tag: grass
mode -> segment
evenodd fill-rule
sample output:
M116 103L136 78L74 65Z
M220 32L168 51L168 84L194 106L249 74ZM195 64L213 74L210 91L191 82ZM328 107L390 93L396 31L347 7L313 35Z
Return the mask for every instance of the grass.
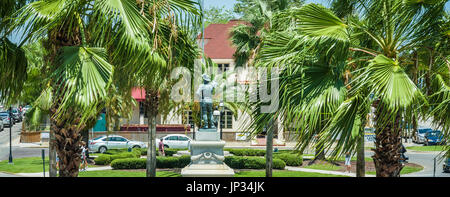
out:
M422 166L418 167L406 166L401 170L400 174L402 175L403 174L407 174L417 172L422 170L423 168ZM369 171L365 173L371 175L376 175L376 172L374 171Z
M413 146L407 147L405 148L409 150L420 151L442 151L444 150L444 146L441 146L438 145L434 146Z
M43 172L43 162L41 157L29 157L25 158L18 158L13 160L13 164L8 164L8 160L1 161L0 164L0 172L21 173L30 173ZM45 160L45 166L47 172L48 170L48 157L46 157Z
M103 170L101 171L91 171L79 172L79 177L146 177L146 172L144 171L136 171L116 170ZM159 177L181 177L181 175L180 174L168 171L158 171L160 172L156 172L156 176Z
M297 171L277 170L273 170L273 172L272 176L275 177L348 177L346 176L335 175L329 174L316 173L306 172ZM256 171L243 171L236 173L234 177L265 177L265 171L263 170L258 170Z
M343 167L341 166L337 166L332 164L328 164L329 163L325 164L315 164L307 166L306 166L303 168L314 169L320 170L337 171L339 170Z
M0 172L19 173L32 173L43 172L43 165L42 158L40 157L27 157L25 158L21 158L13 159L13 164L8 164L8 160L1 161L0 164ZM49 169L49 159L47 156L45 159L45 169L47 173ZM93 165L89 164L88 166L89 168L98 167L100 166L94 165Z

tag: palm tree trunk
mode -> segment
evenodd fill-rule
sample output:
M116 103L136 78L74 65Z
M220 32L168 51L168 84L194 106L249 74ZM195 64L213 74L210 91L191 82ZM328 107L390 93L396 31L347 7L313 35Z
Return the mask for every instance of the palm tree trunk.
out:
M364 143L364 126L361 127L362 133L361 131L362 136L361 136L357 145L357 155L356 172L356 176L359 177L365 177L365 162ZM362 124L360 125L364 125L366 124Z
M275 121L272 119L269 124L270 124L268 131L267 129L266 144L266 177L272 177L273 161L273 135L275 128L277 128L278 127L276 119Z
M158 113L159 99L160 98L159 91L157 90L150 89L146 89L146 98L144 102L144 104L146 108L148 116L148 148L147 155L146 172L146 176L149 177L156 177L156 118Z
M52 118L52 130L54 131L55 139L56 150L60 160L59 167L59 177L77 177L81 160L81 149L80 144L82 137L80 134L80 129L83 129L85 127L77 128L78 124L70 125L66 125L64 121L57 121ZM53 106L52 110L57 110Z
M400 126L400 122L401 118L399 114L396 115L394 123L390 120L386 121L379 121L385 116L381 102L378 102L376 109L376 119L377 119L375 127L376 131L376 136L375 145L376 147L374 151L376 153L371 157L373 158L376 170L376 177L399 177L403 166L400 162L400 155L399 151L401 147Z
M49 149L49 176L52 177L57 177L56 159L56 154L55 141L55 137L54 132L52 129L53 126L51 126L50 128L50 132Z

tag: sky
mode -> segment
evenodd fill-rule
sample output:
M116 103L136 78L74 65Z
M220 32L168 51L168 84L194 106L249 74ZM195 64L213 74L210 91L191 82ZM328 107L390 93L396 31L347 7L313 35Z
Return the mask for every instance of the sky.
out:
M204 0L205 6L206 7L208 8L212 6L220 7L225 6L226 9L232 9L234 4L236 3L236 0ZM319 3L325 6L327 6L329 1L330 0L306 0L306 3ZM448 10L450 9L450 2L447 2L446 7L447 11Z
M206 7L208 8L212 6L220 7L225 6L226 9L232 9L234 4L236 3L236 0L204 0L205 6ZM312 2L316 3L320 3L324 5L327 5L328 0L306 0L306 3L312 3Z

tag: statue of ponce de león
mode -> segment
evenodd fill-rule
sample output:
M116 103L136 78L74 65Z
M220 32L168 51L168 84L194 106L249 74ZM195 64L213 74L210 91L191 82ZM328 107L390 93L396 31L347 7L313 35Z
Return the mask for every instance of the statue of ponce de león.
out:
M201 128L206 129L215 129L215 121L213 117L213 100L212 96L214 88L218 85L215 81L211 82L211 78L206 74L202 75L203 82L197 90L195 95L199 96L200 100L201 112L202 116L201 119L203 127Z

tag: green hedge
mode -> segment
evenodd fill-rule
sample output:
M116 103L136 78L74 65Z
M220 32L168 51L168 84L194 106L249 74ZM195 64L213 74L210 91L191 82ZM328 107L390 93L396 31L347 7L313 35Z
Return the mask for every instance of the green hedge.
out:
M111 151L107 154L103 154L94 159L95 164L98 165L107 165L111 163L113 161L117 159L132 158L140 158L141 154L141 151L138 149L133 149L132 152L128 152L128 149L126 152L120 151ZM117 154L112 154L112 153L116 153Z
M234 169L265 169L266 165L266 159L261 157L252 157L232 156L228 156L227 158L226 156L224 162L230 167ZM282 160L274 157L273 162L273 168L276 169L284 169L286 165L286 163Z
M157 157L156 163L156 167L159 168L183 168L189 164L190 162L190 158L189 154L184 156L178 157ZM128 158L124 159L118 159L111 162L111 167L114 169L145 169L146 167L146 163L147 159L145 158Z
M265 150L253 149L225 149L223 150L228 151L235 156L265 156L266 151Z
M303 159L302 155L286 153L282 153L278 154L274 154L274 158L280 159L284 161L285 162L287 166L301 166L303 162Z
M165 153L165 156L172 156L178 152L178 151L183 150L188 150L186 149L178 149L166 148L168 149L164 149ZM146 156L147 154L147 150L148 149L144 148L139 149L141 150L141 155ZM157 156L161 156L159 155L159 151L160 150L156 149L157 153L156 152Z

